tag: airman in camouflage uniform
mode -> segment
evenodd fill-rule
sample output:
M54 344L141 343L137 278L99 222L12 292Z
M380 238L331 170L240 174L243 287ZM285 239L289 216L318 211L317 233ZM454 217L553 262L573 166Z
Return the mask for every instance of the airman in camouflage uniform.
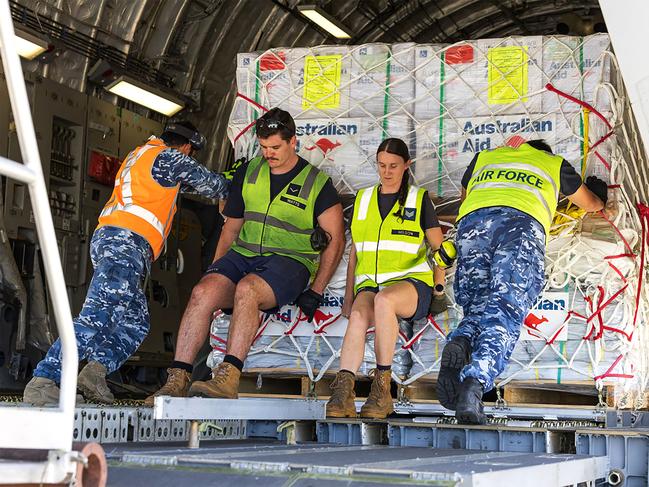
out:
M463 201L459 211L456 242L458 255L454 286L456 302L463 308L464 318L456 329L450 333L442 354L437 386L438 399L443 406L456 411L456 417L460 423L484 423L486 419L483 412L482 395L493 388L496 377L504 370L517 342L524 319L543 289L545 246L560 193L566 195L571 202L588 211L602 210L607 198L607 184L591 175L584 184L572 166L560 156L555 156L543 140L526 142L520 136L517 144L477 153L462 177Z
M96 361L103 365L109 373L117 369L134 353L148 333L149 327L149 317L147 301L142 286L144 280L150 269L152 255L150 247L144 238L128 230L112 227L101 227L94 233L90 246L90 254L94 272L83 307L79 315L74 321L75 332L80 360ZM34 371L34 376L47 378L59 383L61 371L61 347L58 339Z
M544 247L545 237L543 227L534 219L515 209L506 207L492 207L478 210L469 214L459 222L456 243L458 250L457 268L455 273L454 290L456 302L463 308L464 316L457 328L449 334L448 340L461 336L467 338L472 345L471 361L461 372L459 380L463 381L468 377L476 378L482 383L485 391L492 390L494 380L504 369L519 337L521 324L543 288L544 276Z
M143 284L152 263L160 254L170 227L178 193L193 191L210 198L225 198L231 183L226 176L210 172L191 156L205 145L205 138L188 121L168 124L160 138L153 137L129 154L120 168L113 195L105 207L91 241L91 259L95 271L81 312L74 322L79 358L88 362L79 375L77 384L84 397L94 402L112 403L114 398L106 382L106 375L118 369L137 349L147 335L149 328L149 314ZM58 339L34 371L34 377L25 388L23 401L40 406L58 401L61 366L61 347Z

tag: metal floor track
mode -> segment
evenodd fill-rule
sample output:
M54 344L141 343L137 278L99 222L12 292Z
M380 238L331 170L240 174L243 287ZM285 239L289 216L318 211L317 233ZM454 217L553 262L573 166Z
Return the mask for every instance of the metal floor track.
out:
M609 459L599 456L510 452L490 452L473 450L378 446L349 446L314 444L288 445L272 441L244 440L240 441L222 441L217 445L204 446L199 449L161 447L157 445L127 445L105 448L109 462L109 485L120 485L121 478L132 480L142 475L158 487L172 481L177 485L188 485L200 481L202 485L234 485L241 487L254 484L303 486L346 485L352 486L399 485L485 486L504 485L515 485L524 479L526 487L557 485L574 485L606 477ZM186 479L176 483L176 475L170 472L189 472Z

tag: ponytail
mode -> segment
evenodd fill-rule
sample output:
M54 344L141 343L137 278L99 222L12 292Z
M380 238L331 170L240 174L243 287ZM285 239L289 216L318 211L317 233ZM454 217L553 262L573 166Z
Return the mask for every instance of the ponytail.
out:
M403 175L401 183L399 190L398 199L398 210L393 214L398 218L400 222L403 222L403 212L408 195L410 174L406 171Z

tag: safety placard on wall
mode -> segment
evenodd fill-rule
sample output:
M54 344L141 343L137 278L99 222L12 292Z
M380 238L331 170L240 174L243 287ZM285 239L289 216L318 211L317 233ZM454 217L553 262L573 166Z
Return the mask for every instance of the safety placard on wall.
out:
M320 109L334 109L339 107L340 103L340 94L339 90L341 78L342 64L342 55L331 55L327 56L306 56L304 68L304 88L302 104L303 109L319 108Z
M569 297L569 292L544 292L540 299L524 320L524 324L521 330L520 340L545 340L553 342L560 341L566 341L568 338L568 323L565 321L569 311L568 307Z
M488 104L507 104L519 101L527 102L528 86L528 55L526 47L514 46L509 46L505 47L497 47L489 49L488 54Z

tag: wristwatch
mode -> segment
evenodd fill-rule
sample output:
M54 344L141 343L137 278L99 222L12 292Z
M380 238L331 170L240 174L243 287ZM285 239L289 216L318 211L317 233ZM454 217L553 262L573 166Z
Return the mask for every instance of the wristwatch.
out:
M445 286L442 284L436 284L434 287L434 292L439 293L443 293L445 289Z

